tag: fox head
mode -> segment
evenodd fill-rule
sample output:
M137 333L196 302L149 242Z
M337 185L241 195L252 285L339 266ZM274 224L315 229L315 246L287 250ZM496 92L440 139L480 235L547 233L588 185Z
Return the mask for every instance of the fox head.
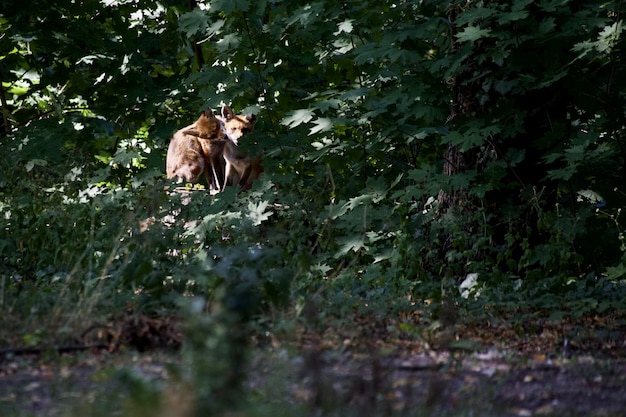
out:
M212 139L214 140L223 138L226 133L224 121L215 116L213 112L209 107L201 113L201 114L194 124L187 129L183 131L183 133L205 139Z
M256 115L253 114L244 116L235 114L231 108L226 105L222 107L221 114L221 119L224 124L226 136L237 146L239 138L253 131L256 120Z

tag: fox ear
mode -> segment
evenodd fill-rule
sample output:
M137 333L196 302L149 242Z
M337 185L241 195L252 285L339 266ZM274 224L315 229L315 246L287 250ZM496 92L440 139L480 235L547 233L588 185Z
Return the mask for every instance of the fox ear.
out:
M212 109L210 108L206 108L208 109L204 110L202 114L208 118L214 117L214 114Z
M257 118L258 117L254 114L249 114L251 115L247 115L246 118L250 123L255 123Z
M225 105L222 108L221 112L222 116L225 120L230 120L234 118L235 116L234 112L233 111L229 106Z

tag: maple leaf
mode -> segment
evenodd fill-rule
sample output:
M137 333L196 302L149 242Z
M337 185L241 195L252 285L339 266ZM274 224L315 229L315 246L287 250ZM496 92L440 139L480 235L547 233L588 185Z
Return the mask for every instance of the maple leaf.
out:
M257 226L268 219L274 213L270 211L265 211L268 205L268 201L262 201L257 204L253 202L248 202L248 216L252 221L254 226Z
M288 126L292 128L299 126L300 124L309 122L312 118L314 114L312 110L308 109L300 109L289 112L289 116L285 117L281 122L281 124Z
M456 34L457 39L461 42L473 42L482 38L489 37L491 30L489 29L482 29L478 26L469 26L462 31Z

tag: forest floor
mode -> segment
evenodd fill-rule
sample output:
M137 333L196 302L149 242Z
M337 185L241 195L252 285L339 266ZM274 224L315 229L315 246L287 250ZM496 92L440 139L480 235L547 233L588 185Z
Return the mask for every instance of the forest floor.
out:
M454 354L446 351L381 357L330 351L290 355L283 349L258 352L251 362L252 370L248 373L247 390L255 394L258 403L272 403L274 411L284 406L292 410L299 404L312 411L318 408L339 415L379 416L396 415L426 415L443 416L454 415L509 416L554 415L583 416L626 416L626 360L598 359L588 355L568 359L519 356L493 350L470 354ZM130 352L113 354L99 353L64 355L53 360L32 357L2 362L0 374L0 416L51 416L84 415L81 410L107 409L117 416L124 409L129 410L131 406L123 401L134 388L127 380L138 378L163 387L170 377L170 367L180 362L179 356L171 353L142 353ZM182 406L176 412L158 413L171 417L189 415ZM264 415L257 412L237 415Z
M611 349L591 349L591 345L572 347L566 339L559 340L549 326L521 342L486 345L478 330L474 328L474 339L460 338L461 332L442 332L439 338L428 342L386 337L357 339L348 334L326 332L322 335L304 331L290 342L269 341L250 350L244 394L248 406L228 415L247 416L283 415L428 416L626 416L626 358L618 354L622 349L612 342ZM141 353L129 348L121 348L115 352L96 350L69 354L7 355L0 362L0 416L16 416L157 415L171 417L191 416L189 395L180 395L179 372L183 362L180 350L151 350ZM137 398L143 398L148 403L159 402L159 413L137 411Z

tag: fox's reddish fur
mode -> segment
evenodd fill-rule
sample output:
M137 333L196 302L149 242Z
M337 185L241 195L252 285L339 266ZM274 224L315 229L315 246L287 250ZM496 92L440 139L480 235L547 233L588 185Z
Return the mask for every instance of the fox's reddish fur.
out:
M203 173L208 183L219 189L220 183L216 183L219 171L223 172L224 161L222 157L226 136L224 130L223 122L215 116L211 109L206 109L196 122L176 132L171 141L168 149L166 163L167 178L177 177L181 180L193 183L197 182Z
M256 115L245 116L236 114L227 106L223 106L221 114L221 119L224 123L225 129L231 140L225 143L223 150L223 155L225 163L225 176L222 191L230 180L232 185L240 185L244 189L249 189L253 181L257 179L263 171L261 163L262 158L262 154L258 154L253 157L249 157L238 150L238 140L245 135L253 131L256 120Z

